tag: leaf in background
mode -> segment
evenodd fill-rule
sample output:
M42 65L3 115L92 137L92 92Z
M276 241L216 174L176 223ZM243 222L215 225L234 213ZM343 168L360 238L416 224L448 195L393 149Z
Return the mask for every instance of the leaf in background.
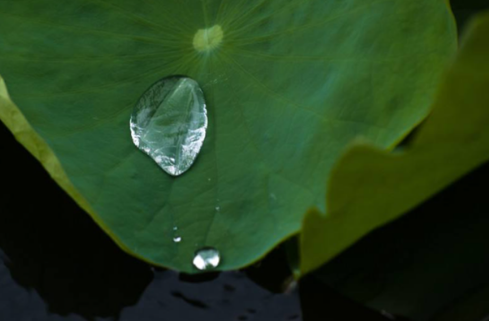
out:
M331 175L327 196L328 207L326 216L317 210L311 210L304 220L300 248L301 262L300 273L305 274L325 263L370 231L394 219L422 202L460 177L489 159L489 16L485 14L473 23L464 44L441 86L435 103L434 110L420 129L411 145L406 150L389 153L363 142L354 143L340 160Z
M235 1L203 0L133 1L77 0L60 3L54 0L12 1L0 0L0 72L6 81L13 103L5 100L0 117L14 132L20 123L11 116L23 114L31 128L24 121L21 143L47 153L49 161L40 160L53 176L127 252L156 264L188 272L196 272L191 263L196 249L207 246L216 247L222 255L221 269L235 269L256 261L277 244L300 229L304 213L313 206L324 208L325 181L340 151L356 136L363 135L386 149L393 145L426 115L442 68L455 49L456 31L451 13L445 0L383 0ZM143 92L158 79L177 74L194 78L204 89L209 115L208 137L196 162L186 174L177 178L170 177L132 144L128 124L132 109Z
M489 227L489 202L487 202L487 182L489 178L489 162L403 217L371 233L309 276L317 284L319 279L329 287L357 302L379 311L384 310L412 321L482 321L489 313L489 239L486 234Z

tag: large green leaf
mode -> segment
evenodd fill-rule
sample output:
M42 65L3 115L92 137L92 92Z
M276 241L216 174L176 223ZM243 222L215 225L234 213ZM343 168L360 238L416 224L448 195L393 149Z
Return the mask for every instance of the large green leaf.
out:
M301 240L301 273L307 273L329 260L371 230L392 220L425 200L472 169L489 159L489 14L485 14L472 24L464 44L444 80L438 93L433 112L419 130L410 146L406 149L390 153L382 151L368 143L360 142L353 145L340 160L331 175L327 197L328 208L326 216L317 210L311 210L305 218Z
M0 117L14 132L20 125L23 129L19 140L30 148L47 152L40 159L54 177L127 252L156 264L194 273L190 262L196 250L204 245L219 248L223 258L220 269L236 269L257 260L278 243L299 230L304 213L313 206L324 208L325 179L340 152L356 135L363 135L385 148L392 146L427 114L441 69L455 49L456 32L452 16L445 0L318 0L264 1L190 0L136 1L77 0L62 2L51 0L0 0L0 72L6 81L13 102L4 99ZM209 113L209 132L200 156L190 171L179 178L169 177L150 159L135 148L130 139L128 121L133 107L142 93L159 78L176 74L190 76L200 83L206 95ZM183 242L174 244L174 226Z

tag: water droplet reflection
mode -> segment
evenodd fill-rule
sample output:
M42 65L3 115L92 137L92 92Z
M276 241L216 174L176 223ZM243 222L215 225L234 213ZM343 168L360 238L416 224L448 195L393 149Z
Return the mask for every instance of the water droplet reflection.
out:
M133 143L141 150L148 155L167 173L174 176L179 176L190 168L199 154L205 138L208 122L206 106L203 92L195 80L186 77L174 76L160 80L152 86L144 93L135 107L130 120L130 127Z
M214 248L210 247L206 247L201 249L197 251L193 259L192 263L198 270L203 271L214 269L219 265L220 261L220 256L219 251Z

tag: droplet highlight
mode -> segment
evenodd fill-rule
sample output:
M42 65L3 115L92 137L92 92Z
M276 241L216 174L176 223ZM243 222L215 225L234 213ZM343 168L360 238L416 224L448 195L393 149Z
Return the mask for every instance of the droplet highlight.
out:
M217 268L221 260L220 256L219 251L214 248L210 247L206 247L201 249L197 251L193 259L193 264L198 270L203 271L211 270Z
M187 77L174 76L160 80L148 89L142 96L136 105L130 119L130 127L133 143L142 151L151 157L164 171L173 176L178 176L186 172L194 163L201 149L206 136L208 121L206 105L203 92L195 80Z
M176 243L180 243L182 241L182 237L178 236L177 236L173 238L173 241Z

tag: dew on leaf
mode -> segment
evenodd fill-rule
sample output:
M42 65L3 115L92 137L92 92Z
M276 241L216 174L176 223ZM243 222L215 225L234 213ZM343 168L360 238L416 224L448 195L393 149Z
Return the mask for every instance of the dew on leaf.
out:
M193 259L192 263L198 270L203 271L214 269L219 265L220 261L220 256L219 251L214 248L210 247L206 247L197 251Z
M142 96L136 105L130 119L130 127L132 139L135 145L154 160L164 171L173 176L178 176L184 173L192 166L200 151L205 139L208 122L206 105L203 92L197 82L187 77L173 76L162 79L149 88Z

